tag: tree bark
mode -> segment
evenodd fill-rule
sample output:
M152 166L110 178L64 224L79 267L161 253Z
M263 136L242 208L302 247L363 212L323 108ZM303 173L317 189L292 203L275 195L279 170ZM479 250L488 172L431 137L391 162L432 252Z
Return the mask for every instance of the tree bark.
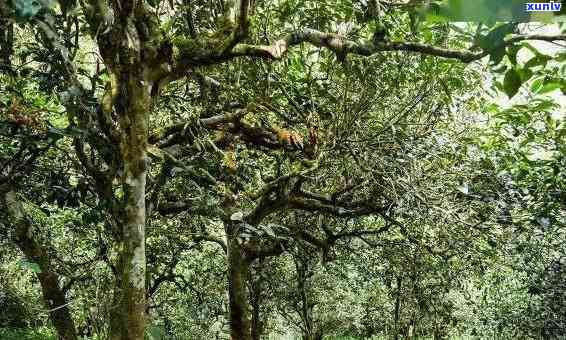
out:
M147 149L148 131L148 113L151 103L151 88L148 81L144 78L142 69L136 73L131 68L117 75L119 92L116 103L116 110L118 114L121 132L120 150L124 169L122 180L122 186L124 194L120 216L115 216L122 228L118 232L119 238L118 247L117 274L114 295L114 308L111 318L110 340L143 340L145 327L146 293L146 273L145 230L146 212L145 203L146 179L148 164Z
M7 72L11 72L12 70L11 58L13 54L13 40L14 36L13 23L7 20L0 17L0 73Z
M318 340L322 339L322 330L317 328L313 319L313 305L309 296L308 286L309 270L309 263L307 258L296 258L295 261L297 288L300 298L300 308L298 311L303 324L303 331L302 338L305 340ZM302 256L309 256L305 254L302 254Z
M246 290L246 281L249 270L249 264L245 257L244 250L238 238L234 228L230 228L227 241L228 251L228 287L229 293L230 315L231 340L252 340L248 297Z
M394 339L396 340L399 338L400 332L400 324L399 320L400 316L401 291L402 287L402 277L398 276L396 280L397 286L394 315Z
M261 262L259 267L252 271L249 279L250 285L250 295L251 317L251 336L253 340L260 340L263 333L264 325L262 318L261 312L262 300L262 279L258 272L261 270ZM257 276L256 280L253 276Z
M39 280L42 291L43 299L49 311L49 316L61 340L73 340L77 339L75 324L71 316L65 294L59 285L59 275L53 271L50 261L50 257L47 251L34 237L32 227L26 215L22 205L14 191L8 191L2 195L1 204L11 219L12 223L15 227L14 240L17 245L29 261L36 263L41 271L36 273Z

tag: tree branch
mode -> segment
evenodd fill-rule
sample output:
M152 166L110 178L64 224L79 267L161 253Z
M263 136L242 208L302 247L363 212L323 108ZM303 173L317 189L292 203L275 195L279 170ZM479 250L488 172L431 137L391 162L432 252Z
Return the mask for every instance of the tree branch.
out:
M354 204L349 204L347 207L315 199L295 196L289 198L288 206L293 209L297 209L312 212L319 212L340 217L356 217L375 214L383 214L387 210L383 207L370 205L366 203Z
M304 43L309 43L314 46L327 48L338 54L354 54L362 56L370 56L380 52L391 51L406 51L452 59L456 59L466 63L478 60L488 55L490 51L475 52L468 50L459 50L443 48L425 44L413 42L390 42L386 41L375 44L369 41L363 42L356 42L338 34L321 32L310 28L306 28L292 33L276 41L271 45L259 45L239 44L235 46L229 57L246 56L267 59L281 59L288 51L290 47ZM505 40L504 46L512 45L517 42L528 40L538 40L550 42L560 40L566 40L566 34L550 36L546 35L528 35L514 36Z
M248 17L250 2L250 0L240 0L239 2L236 23L236 27L230 38L229 42L224 52L229 53L236 44L237 44L247 36L249 27Z
M277 133L270 129L263 127L253 125L242 118L249 112L247 110L243 109L234 112L229 112L217 115L212 117L200 119L194 123L186 122L175 124L166 128L160 133L150 136L149 142L160 148L168 147L180 144L193 143L195 137L192 133L187 133L193 125L198 124L206 130L211 130L224 131L237 137L244 142L255 147L261 147L278 150L282 149L291 150L297 150L298 146L281 141L278 137Z
M188 213L202 216L215 217L221 216L221 212L206 205L199 205L198 202L188 200L181 202L180 201L174 202L160 202L157 206L156 211L162 216L178 214L184 212L188 212Z
M193 237L193 240L198 243L198 242L205 241L215 243L220 246L225 254L227 253L227 246L225 242L221 239L210 235L199 235Z

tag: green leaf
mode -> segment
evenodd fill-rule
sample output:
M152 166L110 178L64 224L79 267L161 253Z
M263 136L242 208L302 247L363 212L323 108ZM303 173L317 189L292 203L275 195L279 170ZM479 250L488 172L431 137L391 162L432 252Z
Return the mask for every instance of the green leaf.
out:
M501 46L502 47L495 48L490 54L490 62L495 65L499 64L502 60L505 55L505 47Z
M490 103L485 109L486 112L489 113L495 113L499 111L499 105L498 105L495 103Z
M35 273L41 273L42 271L40 267L37 263L25 261L21 260L20 263L19 263L22 268L30 270Z
M507 49L507 55L510 62L514 65L518 64L517 63L517 55L518 51L522 48L522 46L512 45L514 46L509 46Z
M551 92L561 88L562 87L562 83L560 81L554 80L550 80L552 81L545 81L543 86L542 87L538 92L538 94L543 94Z
M503 45L505 36L513 32L516 25L513 23L507 23L497 27L490 31L487 35L480 38L478 43L481 48L487 51L491 51Z
M510 69L505 75L503 85L503 89L506 94L510 98L514 97L517 93L522 84L521 78L519 73L514 69Z
M547 62L553 58L549 56L542 54L538 54L525 63L525 68L529 68L539 66L546 66Z
M522 83L524 83L530 79L533 75L533 73L530 69L526 68L522 69L517 70L518 74L519 73Z
M428 42L432 41L433 37L433 35L432 31L431 31L427 29L423 33L424 39L427 43Z
M530 90L535 93L538 93L543 86L544 82L544 78L539 78L535 80L534 80L531 86Z

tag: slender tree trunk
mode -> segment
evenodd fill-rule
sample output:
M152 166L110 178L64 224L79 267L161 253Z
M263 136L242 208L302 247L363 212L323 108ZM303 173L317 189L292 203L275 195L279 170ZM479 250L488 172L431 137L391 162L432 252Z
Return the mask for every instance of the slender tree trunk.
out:
M46 249L34 239L33 231L22 205L14 192L10 191L2 195L1 206L4 206L15 228L15 242L28 259L39 266L40 272L36 273L41 286L43 298L47 308L49 309L49 316L55 328L60 339L65 340L73 340L77 339L75 324L71 316L65 294L59 286L59 276L53 270L50 263L50 258Z
M260 309L260 305L256 303L254 303L258 300L253 300L251 305L252 309L251 326L251 336L252 340L260 340L263 330Z
M13 54L13 35L14 33L13 28L13 24L7 20L0 18L0 73L4 72L8 72L12 71L11 58Z
M238 238L234 233L230 232L228 238L228 283L230 310L230 318L231 340L252 340L248 297L246 290L246 281L249 270L249 264L246 260L244 254L243 249Z
M398 275L397 280L397 288L395 305L394 318L394 333L395 331L394 339L396 340L399 338L400 332L400 327L399 323L400 313L401 293L402 285L402 277Z
M302 338L305 340L317 340L322 339L322 330L317 330L312 317L312 306L307 285L309 264L307 259L301 258L295 258L295 265L297 276L297 290L300 296L301 307L300 312L300 316L303 322L304 326ZM306 256L304 253L302 256Z
M115 216L121 226L118 251L117 275L114 296L114 308L111 317L111 323L110 340L143 340L145 327L146 293L145 223L146 219L145 203L146 179L148 164L147 152L148 126L147 120L151 102L151 88L143 77L143 70L135 73L130 69L126 72L119 73L117 79L120 93L115 106L120 119L121 139L120 148L124 169L122 184L124 194L123 205L120 216Z
M262 294L262 285L263 281L260 275L257 275L262 268L260 263L258 267L254 268L254 270L250 276L250 292L251 318L251 336L253 340L260 340L261 336L263 333L263 328L264 324L261 316ZM257 278L254 281L254 276Z

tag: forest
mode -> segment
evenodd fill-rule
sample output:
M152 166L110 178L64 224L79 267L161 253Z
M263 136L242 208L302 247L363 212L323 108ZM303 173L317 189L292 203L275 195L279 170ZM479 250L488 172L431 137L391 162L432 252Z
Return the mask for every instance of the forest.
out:
M523 1L399 0L0 0L0 340L167 340L566 339L566 12L526 12Z

